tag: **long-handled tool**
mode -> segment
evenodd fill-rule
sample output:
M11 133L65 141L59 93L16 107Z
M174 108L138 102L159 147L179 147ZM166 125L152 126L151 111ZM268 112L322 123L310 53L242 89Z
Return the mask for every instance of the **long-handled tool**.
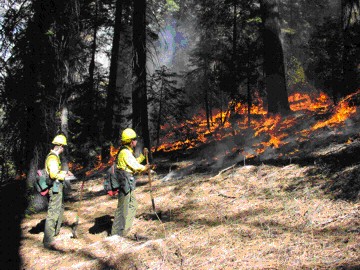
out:
M83 195L83 191L85 180L83 180L81 185L80 192L80 198L77 208L76 216L76 220L74 224L72 226L72 230L73 238L78 238L77 232L77 228L79 223L79 216L80 208L82 200Z
M148 176L150 187L150 194L152 205L153 210L156 214L155 202L154 201L152 190L152 185L151 172L150 167L148 171ZM147 165L149 165L148 151L145 151L146 161Z

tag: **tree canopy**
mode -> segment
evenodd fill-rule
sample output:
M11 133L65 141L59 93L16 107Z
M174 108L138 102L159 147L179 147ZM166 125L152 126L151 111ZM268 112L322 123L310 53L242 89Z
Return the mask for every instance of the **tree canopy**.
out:
M200 1L157 1L99 0L15 1L7 0L1 9L0 48L1 52L0 97L1 144L0 179L14 178L16 174L30 176L43 160L53 136L62 132L69 137L70 147L66 157L74 163L90 168L98 160L98 156L108 157L111 145L118 146L121 129L132 126L142 136L144 145L150 148L158 144L162 133L161 126L184 122L199 110L204 110L207 120L207 129L211 128L214 109L235 113L234 102L247 102L249 114L255 96L263 99L269 113L289 113L288 94L298 90L309 91L316 89L327 92L335 103L342 97L357 90L359 86L359 26L359 1L269 1L212 0ZM232 121L226 117L221 121Z

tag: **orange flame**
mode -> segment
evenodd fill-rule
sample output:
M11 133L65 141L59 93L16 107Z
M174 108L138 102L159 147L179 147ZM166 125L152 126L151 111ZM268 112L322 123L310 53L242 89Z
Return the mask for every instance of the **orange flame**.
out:
M190 119L175 126L168 124L163 125L161 128L166 134L161 140L161 144L157 147L152 147L152 151L162 151L167 152L182 149L190 149L211 141L218 141L228 137L233 136L249 129L253 130L255 137L262 141L251 146L247 145L247 150L234 148L230 151L233 153L242 153L245 158L253 157L263 153L269 148L276 149L287 144L286 139L289 138L289 133L293 133L298 135L297 141L300 142L308 140L310 133L326 126L335 126L343 124L346 120L357 112L357 107L350 103L351 96L360 94L360 89L358 92L351 95L344 99L334 108L329 97L324 93L320 92L317 96L313 94L298 93L294 93L289 96L290 107L293 112L301 111L301 114L295 114L284 117L280 115L268 115L261 98L257 94L250 111L250 116L249 118L247 104L229 102L227 112L216 110L212 112L213 117L208 124L206 119L205 112L201 111ZM315 115L325 115L333 110L334 112L328 120L323 120L316 123L309 129L298 132L293 131L296 126L298 118L303 119ZM111 145L110 152L111 157L108 162L104 163L100 154L97 158L97 161L93 169L85 173L88 177L97 171L102 170L114 162L118 149ZM294 149L285 154L290 157L299 152L299 149ZM69 165L76 170L81 167L73 165ZM214 157L215 160L220 157Z
M295 93L289 96L290 110L295 111L306 110L320 113L323 112L327 111L329 107L332 103L330 98L329 97L329 96L322 92L320 92L319 96L315 97L309 94L301 93Z
M115 159L119 149L114 147L111 144L110 149L110 157L107 163L103 163L102 160L102 156L100 155L97 156L97 161L95 164L94 168L90 170L85 173L86 176L89 176L93 174L98 171L104 170L105 168L109 166L113 163Z
M279 115L269 116L264 108L262 99L258 95L254 103L255 105L251 107L251 113L250 122L248 124L247 105L240 102L238 103L230 102L227 108L234 108L232 114L229 112L213 112L214 117L210 122L210 126L208 129L205 113L201 112L194 116L189 120L175 127L165 125L161 128L168 131L166 136L161 141L161 145L154 150L167 152L182 149L187 149L192 148L204 143L223 139L237 134L243 130L250 128L254 130L254 136L259 137L266 134L263 142L253 145L254 151L259 154L263 153L268 147L278 148L285 144L284 140L289 136L284 130L290 129L297 124L297 118L294 116L283 117ZM311 113L322 114L329 111L332 105L331 99L325 93L321 92L317 95L312 94L298 93L294 93L289 96L290 107L292 111L302 111ZM311 129L299 133L302 137L298 140L306 140L311 131L317 129L327 126L337 125L342 123L356 112L356 107L350 106L345 98L336 108L334 115L328 120L316 123ZM178 132L178 134L187 127L190 132L187 137L183 132L184 139L173 140ZM252 152L246 155L251 156Z
M333 126L333 125L342 123L352 115L356 113L357 109L357 108L353 106L349 106L349 103L343 99L336 107L335 113L329 120L320 122L314 125L311 129L311 130L315 130L326 126Z

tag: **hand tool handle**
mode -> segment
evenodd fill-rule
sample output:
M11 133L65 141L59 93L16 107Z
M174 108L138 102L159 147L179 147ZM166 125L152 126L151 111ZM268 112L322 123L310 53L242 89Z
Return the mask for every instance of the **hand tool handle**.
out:
M152 186L151 171L149 167L148 172L148 176L150 187L150 194L152 205L152 209L153 207L154 212L156 212L155 204L152 192ZM146 162L148 166L149 164L148 151L144 154L146 154Z

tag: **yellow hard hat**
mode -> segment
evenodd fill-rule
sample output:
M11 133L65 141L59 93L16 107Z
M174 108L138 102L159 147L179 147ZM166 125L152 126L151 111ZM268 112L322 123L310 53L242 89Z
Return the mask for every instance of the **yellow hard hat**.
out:
M67 140L65 136L63 135L58 135L53 139L52 144L59 145L67 145Z
M131 128L127 128L122 132L121 141L124 143L130 143L132 140L137 138L136 132L132 129Z

